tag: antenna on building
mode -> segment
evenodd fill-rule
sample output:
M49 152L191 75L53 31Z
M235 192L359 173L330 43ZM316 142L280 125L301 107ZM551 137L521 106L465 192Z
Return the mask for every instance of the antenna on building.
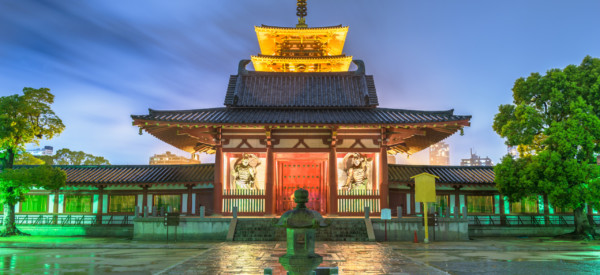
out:
M300 18L298 18L298 24L295 26L298 28L306 28L308 27L306 23L305 22L305 18L303 17L307 16L307 5L306 0L297 0L297 11L296 15Z

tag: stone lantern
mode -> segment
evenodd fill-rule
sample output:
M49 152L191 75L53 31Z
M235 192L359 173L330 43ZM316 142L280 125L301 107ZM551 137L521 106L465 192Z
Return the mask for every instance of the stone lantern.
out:
M305 204L308 202L308 191L301 188L294 192L294 201L297 205L295 209L285 212L280 219L276 226L286 228L287 242L287 249L286 254L279 258L280 264L292 275L299 275L310 274L323 260L322 256L315 253L315 238L316 228L329 226L324 221L323 217L316 211L307 209Z

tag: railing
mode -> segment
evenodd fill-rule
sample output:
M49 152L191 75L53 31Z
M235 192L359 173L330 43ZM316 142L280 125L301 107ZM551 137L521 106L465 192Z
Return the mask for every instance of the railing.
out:
M233 207L238 207L238 213L248 215L263 215L265 211L265 200L266 198L264 189L227 189L223 191L223 201L222 212L225 214L229 214L233 212Z
M572 214L553 214L549 215L531 214L509 214L505 215L493 214L488 215L474 214L468 214L469 226L573 226L575 222ZM595 226L600 225L600 215L589 215L591 224Z
M15 214L15 223L18 225L58 225L62 226L83 225L90 225L95 226L99 225L122 226L128 226L133 225L133 216L125 215L102 215L102 223L97 218L98 216L94 214L84 215L58 214ZM0 225L3 225L3 216L0 214Z
M379 190L338 190L338 213L341 215L358 215L364 212L364 207L369 207L371 213L380 213L380 195Z

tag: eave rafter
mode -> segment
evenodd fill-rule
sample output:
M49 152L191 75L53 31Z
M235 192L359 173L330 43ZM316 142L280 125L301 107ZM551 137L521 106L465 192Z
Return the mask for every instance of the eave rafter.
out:
M389 154L405 153L412 154L425 148L429 145L414 144L414 139L429 139L440 140L455 133L471 123L467 119L456 121L391 124L286 124L279 123L275 124L235 124L170 121L157 121L138 119L134 119L133 125L140 127L140 134L143 130L176 147L189 152L199 152L214 153L215 149L217 128L234 132L238 130L255 131L262 137L260 143L272 142L277 145L278 139L268 135L273 130L294 130L302 132L306 130L335 130L336 135L334 139L327 137L327 143L339 143L347 133L376 130L380 129L385 130L385 142ZM230 136L223 137L222 143L226 144Z

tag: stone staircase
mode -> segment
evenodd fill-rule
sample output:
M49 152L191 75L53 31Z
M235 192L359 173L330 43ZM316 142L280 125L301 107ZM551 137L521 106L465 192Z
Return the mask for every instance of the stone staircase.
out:
M238 220L234 236L234 241L286 241L285 229L276 227L277 218L238 218ZM317 241L368 241L367 230L363 218L339 218L337 219L325 219L330 226L329 227L317 229Z
M281 228L274 227L278 219L274 218L238 218L238 219L234 235L234 241L276 241L276 231L285 231Z

